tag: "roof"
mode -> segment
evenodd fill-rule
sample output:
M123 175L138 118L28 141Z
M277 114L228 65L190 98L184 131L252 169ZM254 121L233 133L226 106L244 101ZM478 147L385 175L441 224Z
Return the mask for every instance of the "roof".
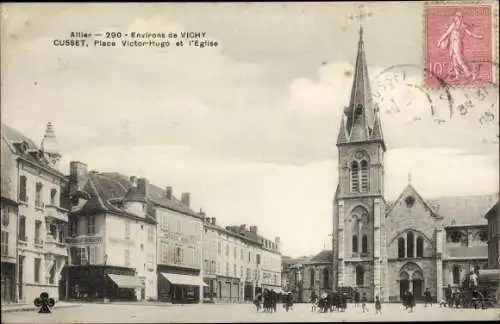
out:
M146 202L146 198L139 190L136 186L131 186L125 195L123 199L123 201L140 202Z
M426 200L429 206L434 209L437 214L443 217L443 225L486 225L487 223L485 216L492 207L498 202L499 198L498 194L491 194L489 195L478 195L466 196L444 197Z
M333 262L333 254L331 250L323 250L321 252L309 259L310 262L327 263Z
M148 198L152 203L175 211L193 216L201 219L201 216L185 205L179 200L173 196L169 199L166 197L165 190L157 186L148 183ZM131 187L130 178L122 174L115 172L111 172L107 173L99 173L97 174L103 183L110 189L106 194L112 196L112 198L121 198L125 196L127 190Z
M50 163L46 159L44 154L36 155L29 153L33 151L43 153L43 152L32 140L15 129L3 123L1 125L2 149L2 155L4 153L9 154L8 150L10 150L10 154L18 158L21 158L38 166L51 173L55 174L60 177L65 178L64 174L50 166ZM20 145L23 142L25 146L23 151Z

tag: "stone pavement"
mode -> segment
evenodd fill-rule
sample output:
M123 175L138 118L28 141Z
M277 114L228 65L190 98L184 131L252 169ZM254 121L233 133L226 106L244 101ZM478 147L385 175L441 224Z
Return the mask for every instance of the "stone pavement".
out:
M84 304L80 307L58 308L50 314L40 314L33 312L2 313L2 323L154 323L163 322L178 323L195 322L218 323L259 322L331 322L354 321L358 322L379 321L407 322L412 321L458 321L499 320L500 316L499 309L476 310L472 309L441 309L435 306L428 308L418 305L413 313L403 310L400 304L383 304L382 315L374 315L374 304L368 305L369 313L362 313L361 308L354 308L351 303L345 313L312 313L308 304L296 304L293 311L287 312L279 304L277 313L256 313L254 305L244 304L205 304L177 305L165 304L161 306L156 306L112 304Z
M30 311L35 311L39 309L40 308L36 307L32 304L2 304L1 306L1 310L2 314L5 313L15 312ZM79 303L72 303L61 301L57 302L54 308L55 309L81 306L81 304Z

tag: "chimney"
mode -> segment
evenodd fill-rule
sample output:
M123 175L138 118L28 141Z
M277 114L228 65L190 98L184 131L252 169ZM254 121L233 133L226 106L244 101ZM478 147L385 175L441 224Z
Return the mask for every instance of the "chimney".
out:
M190 206L190 193L182 193L181 196L181 200L182 204L189 208Z
M70 179L73 190L81 191L85 185L86 182L88 178L88 172L87 165L81 162L77 161L71 161L70 164Z
M243 224L239 226L239 230L241 231L245 231L246 229L246 224Z
M135 176L131 176L129 179L129 181L132 187L133 187L137 186L136 181L137 183L137 177Z
M199 215L203 217L205 216L205 212L200 208L200 210L198 214Z
M214 217L212 217L211 220L212 225L216 225L216 218Z
M171 186L167 186L166 189L166 198L168 199L172 199L172 188Z
M210 217L206 217L205 216L204 221L209 224L210 222Z
M250 232L254 234L257 234L257 226L250 226Z
M137 187L139 191L143 196L147 198L148 196L148 191L149 181L145 178L140 178L136 180L137 184Z

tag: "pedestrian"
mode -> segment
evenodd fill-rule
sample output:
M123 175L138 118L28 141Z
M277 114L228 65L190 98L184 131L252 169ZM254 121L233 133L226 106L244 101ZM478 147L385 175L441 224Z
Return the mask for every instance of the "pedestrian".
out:
M354 293L354 305L356 308L359 306L360 298L360 294L358 290L357 292L357 288Z
M410 312L413 312L413 309L415 305L415 302L414 297L412 292L408 291L407 298L407 304L410 309Z
M408 308L408 291L406 290L404 290L403 295L401 297L403 306L405 309L406 311Z
M317 296L315 291L313 290L311 294L311 300L310 298L311 306L311 311L314 312L316 311L317 307Z
M429 303L432 308L432 297L428 287L425 291L424 294L424 295L425 306L426 308Z
M363 296L361 300L362 304L362 308L363 314L365 311L368 312L368 308L366 306L367 301L366 292L363 292Z
M447 285L449 286L445 289L445 293L446 303L447 303L448 307L453 307L452 289L450 284Z
M376 297L375 304L376 314L381 314L381 304L378 294Z

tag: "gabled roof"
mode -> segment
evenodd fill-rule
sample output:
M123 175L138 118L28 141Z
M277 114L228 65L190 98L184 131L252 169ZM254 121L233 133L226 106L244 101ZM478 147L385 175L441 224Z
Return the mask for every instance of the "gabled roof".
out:
M391 207L387 209L386 214L386 218L393 210L403 198L409 195L416 196L416 197L419 201L423 203L424 207L430 212L432 216L437 217L438 217L438 215L420 195L416 190L411 184L408 184L401 194L400 195L395 201L391 203Z

